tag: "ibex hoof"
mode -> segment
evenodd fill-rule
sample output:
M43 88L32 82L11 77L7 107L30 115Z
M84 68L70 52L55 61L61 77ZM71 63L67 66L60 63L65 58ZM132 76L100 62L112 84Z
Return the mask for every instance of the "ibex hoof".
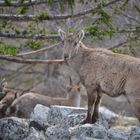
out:
M82 121L79 123L81 124L91 123L90 124L92 123L90 120L86 119Z

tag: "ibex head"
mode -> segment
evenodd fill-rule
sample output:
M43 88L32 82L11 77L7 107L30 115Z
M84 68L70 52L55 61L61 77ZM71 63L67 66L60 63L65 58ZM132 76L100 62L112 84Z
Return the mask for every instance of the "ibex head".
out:
M63 50L63 55L64 59L69 59L75 55L79 46L80 46L80 43L84 37L84 32L82 29L80 32L76 33L65 33L63 30L59 29L58 32L60 36L64 43Z
M7 85L7 81L6 83L5 79L2 79L0 82L0 97L5 95L4 90Z

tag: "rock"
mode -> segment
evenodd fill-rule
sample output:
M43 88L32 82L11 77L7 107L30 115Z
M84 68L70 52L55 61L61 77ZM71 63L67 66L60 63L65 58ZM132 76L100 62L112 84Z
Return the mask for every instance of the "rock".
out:
M80 140L86 137L86 138L90 138L103 139L107 139L107 130L103 126L95 124L84 124L86 125L82 125L71 128L69 130L73 140L74 139Z
M105 116L105 118L109 120L114 117L118 117L119 116L115 113L106 108L107 107L102 106L99 108L99 112Z
M127 135L129 134L121 130L117 129L110 129L108 132L108 140L128 140L129 135Z
M119 116L105 107L101 106L99 109L100 114L99 117L99 123L103 125L107 128L109 128L115 124L117 119L118 119Z
M105 140L103 139L99 139L86 137L81 137L83 138L73 138L70 140Z
M70 140L71 136L70 137L69 127L68 126L64 126L56 125L57 126L52 126L48 128L45 134L49 140Z
M70 115L73 114L71 115L78 114L83 114L85 117L82 117L80 121L78 122L80 123L86 116L87 109L83 108L74 107L60 106L54 105L50 107L52 108L45 107L47 106L40 105L36 105L36 106L32 114L31 115L31 119L32 119L42 126L46 128L50 126L48 125L56 125L61 123L62 124L64 120L64 119L68 118L66 116ZM104 107L103 106L100 110L101 114L100 112L100 119L98 123L102 124L103 125L107 128L111 127L109 125L111 121L115 118L116 114L110 111ZM75 120L74 117L73 120ZM65 120L66 124L68 121L66 122Z
M63 121L61 125L63 124L63 126L75 127L73 126L78 125L82 122L80 121L83 120L86 116L85 112L84 114L82 113L80 114L71 114L67 116L63 119Z
M38 130L42 129L46 129L50 126L48 122L48 117L50 113L50 108L47 107L40 104L37 104L34 109L32 113L31 112L31 116L30 119L31 117L30 128L31 126L37 128Z
M48 120L47 120L49 124L54 125L62 123L60 122L63 121L65 117L71 114L81 113L85 113L86 111L87 110L83 108L71 107L63 106L59 106L53 105L52 107L51 105L50 113L48 117Z
M11 118L6 118L0 119L0 138L3 140L21 140L25 138L29 135L29 124L28 126L29 121L25 119L22 119L14 117L9 117Z
M109 128L109 124L108 124L112 118L116 117L118 115L114 115L111 111L111 114L108 109L103 109L100 113L100 117L98 121L94 124L87 124L81 125L80 123L86 116L86 109L80 108L69 107L61 106L51 106L51 108L41 105L37 105L31 115L31 119L24 119L13 117L6 118L0 119L0 140L140 140L140 125L134 126L132 128L130 133L124 132L126 131L119 130L119 128L115 128L107 129ZM126 126L127 119L125 118L126 122L124 123ZM135 120L131 119L133 123L133 121ZM129 122L128 125L129 127Z
M134 126L132 127L130 135L129 140L140 140L140 125L136 125L138 126Z
M46 138L42 130L41 132L36 130L32 127L32 129L31 127L29 133L28 137L27 137L22 140L46 140Z
M55 139L60 140L69 140L71 137L69 130L69 127L72 127L80 123L83 118L85 118L85 114L75 114L71 115L68 115L63 118L64 119L60 121L62 122L54 126L48 128L45 134L47 135L50 140L57 140Z

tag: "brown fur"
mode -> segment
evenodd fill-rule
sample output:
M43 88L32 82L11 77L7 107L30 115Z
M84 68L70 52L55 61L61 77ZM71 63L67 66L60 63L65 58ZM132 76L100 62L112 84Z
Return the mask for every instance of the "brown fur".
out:
M0 84L0 101L4 98L6 94L4 90L7 84L5 81L5 79L1 79Z
M94 123L98 120L99 116L99 107L103 93L107 95L112 97L116 97L122 95L126 95L132 103L131 109L133 110L136 116L139 120L140 122L140 59L125 55L114 53L106 49L98 48L94 49L88 48L82 43L81 42L84 36L83 31L78 33L79 34L67 34L61 30L59 30L59 33L61 37L64 42L63 53L64 57L67 61L68 65L75 68L75 70L79 73L80 79L83 85L86 87L88 99L88 107L87 118L82 122L85 123ZM78 65L78 68L75 66ZM77 62L74 60L78 60Z
M1 96L0 101L0 118L5 117L5 115L7 108L11 105L14 100L20 96L21 96L22 93L17 93L17 91L10 89L9 89L5 86L7 86L7 82L6 84L5 80L2 80L0 84L0 91L3 96Z
M23 95L14 101L11 106L7 109L7 116L15 116L20 117L29 118L31 113L36 105L39 104L46 105L44 106L56 105L73 106L79 106L80 95L78 94L80 94L78 90L79 90L79 87L75 86L75 88L74 86L68 94L68 97L66 98L56 98L43 95L32 93L27 93Z
M5 117L5 113L7 109L12 103L15 99L16 98L16 94L18 93L15 92L7 92L5 96L0 102L0 118Z

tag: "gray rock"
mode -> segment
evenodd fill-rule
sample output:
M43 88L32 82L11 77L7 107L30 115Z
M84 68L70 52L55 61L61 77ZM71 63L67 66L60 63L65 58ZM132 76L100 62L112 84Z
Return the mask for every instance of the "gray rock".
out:
M50 113L48 117L48 120L47 120L49 124L54 125L56 125L62 123L65 117L71 114L84 113L86 112L86 109L82 108L71 107L63 106L59 106L53 105L55 106L51 106Z
M99 125L102 125L106 127L108 129L109 128L116 123L116 119L117 120L119 116L105 107L104 108L103 106L99 108L100 115L99 116L99 122L97 122L101 124Z
M102 106L99 108L99 112L104 115L107 120L109 120L115 117L117 117L119 116L115 113L106 108L107 107Z
M9 117L11 118L6 118L0 119L0 138L6 140L21 140L25 138L29 135L29 124L28 126L29 121L25 119L22 119L14 117Z
M105 140L103 139L99 139L87 137L81 137L79 138L73 138L70 140Z
M37 105L31 115L31 119L30 120L17 118L16 117L12 117L1 119L0 120L0 139L5 140L140 140L140 126L136 126L132 127L131 133L129 134L118 129L108 129L109 127L109 122L115 115L111 113L110 113L108 117L107 114L108 110L104 110L100 111L100 117L98 121L94 124L90 124L80 125L80 123L86 116L86 110L87 109L62 106L51 106L51 108L41 105Z
M31 119L37 122L41 125L46 127L46 128L50 126L48 125L56 125L61 123L62 124L67 117L65 116L72 115L73 119L70 120L74 121L75 119L74 115L81 114L83 114L79 116L85 116L85 117L78 118L77 115L76 117L77 119L81 119L79 120L81 121L75 120L79 122L79 123L87 116L86 115L87 109L83 108L74 107L60 106L54 105L49 108L45 106L41 105L36 105L36 106L32 114L31 115ZM105 108L101 108L100 111L100 118L98 122L99 123L103 125L107 128L109 128L109 124L115 116L115 114L107 109ZM69 123L71 121L69 120L67 121L65 121L65 123ZM108 114L110 115L107 115Z
M129 140L140 140L140 125L136 125L138 126L134 126L132 127L130 135Z
M121 130L117 129L110 129L108 132L108 140L128 140L129 135L127 135L129 134Z
M27 137L22 140L46 140L46 138L42 130L41 132L36 130L37 129L31 128L30 129L28 137Z
M67 126L56 125L56 126L49 127L46 132L45 134L49 140L70 140L71 136L70 137L69 127Z
M91 138L102 139L106 140L107 138L107 130L103 126L95 124L86 124L84 125L76 126L72 128L69 129L70 133L72 137L72 139L75 139L80 140L86 137L87 138Z
M37 126L37 122L39 126L40 124L40 127L44 127L44 129L46 129L50 126L48 122L48 117L50 113L50 108L47 107L40 104L37 104L34 109L32 113L31 114L31 118L30 116L31 120L31 121L30 125L34 127L36 124Z
M74 127L75 125L79 125L82 119L83 120L86 116L85 112L84 114L72 114L65 117L62 122L61 125L65 126Z
M47 135L50 140L57 140L55 139L60 140L69 140L71 137L69 130L69 127L72 127L80 123L83 118L85 118L85 114L75 114L71 115L68 115L64 117L61 121L62 122L54 126L48 128L45 134Z

